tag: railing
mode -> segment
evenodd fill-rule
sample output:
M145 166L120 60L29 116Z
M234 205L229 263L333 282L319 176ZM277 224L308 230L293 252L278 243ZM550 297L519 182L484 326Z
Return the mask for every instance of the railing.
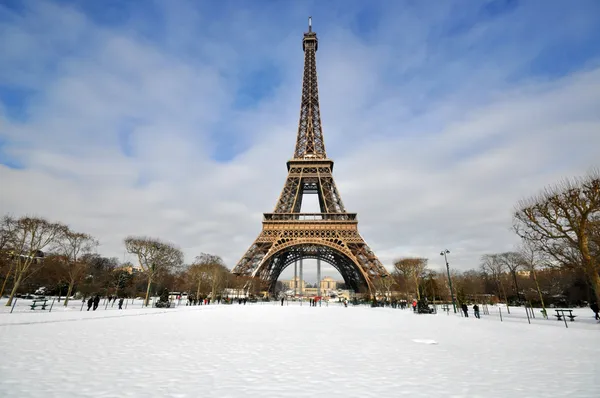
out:
M352 221L356 220L357 213L264 213L264 221Z

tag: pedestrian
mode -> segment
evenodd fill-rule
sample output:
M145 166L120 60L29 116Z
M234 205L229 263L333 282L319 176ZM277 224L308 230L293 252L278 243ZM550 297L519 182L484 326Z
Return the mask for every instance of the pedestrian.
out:
M468 317L468 307L466 303L463 303L461 306L462 309L464 313L465 318L466 317Z
M124 303L124 298L120 298L119 301L118 305L118 309L120 310L122 309L123 301Z
M595 316L595 320L600 320L599 310L600 310L597 302L595 302L590 305L590 309L594 312Z
M98 307L100 300L100 299L99 295L96 295L93 301L93 311L95 311Z
M413 311L416 312L417 310L417 301L415 300L413 300L412 307L413 307Z
M281 301L281 306L284 306L284 299L282 296Z
M479 307L476 303L475 305L473 305L474 316L479 319L480 319Z
M89 311L92 306L94 302L94 298L92 296L88 299L87 304L87 311Z

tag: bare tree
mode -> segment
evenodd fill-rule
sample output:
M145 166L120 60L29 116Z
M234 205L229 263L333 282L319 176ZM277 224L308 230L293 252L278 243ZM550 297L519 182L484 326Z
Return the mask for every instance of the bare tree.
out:
M386 300L390 300L392 295L391 296L391 291L396 282L394 278L390 275L391 276L385 275L374 278L373 283L377 293L385 297Z
M4 252L5 250L9 248L9 244L11 241L12 233L13 235L14 222L13 218L5 214L0 222L0 253Z
M58 243L59 252L63 257L65 261L66 271L68 279L68 289L66 297L64 301L64 306L67 307L75 283L79 282L84 275L87 268L87 263L81 260L81 256L91 253L100 243L88 234L74 232L69 229L63 231L59 238Z
M427 265L428 259L424 258L404 258L394 262L394 267L399 273L403 275L407 282L410 281L414 284L416 290L417 300L420 300L420 281L424 274Z
M517 278L517 272L525 267L525 262L523 258L519 252L505 252L497 255L497 260L508 270L512 277L515 288L516 295L518 300L521 300Z
M3 295L7 281L8 281L13 270L15 262L11 260L11 257L9 253L10 247L14 233L13 229L15 225L13 218L7 215L4 215L0 223L0 260L2 260L2 265L8 262L8 270L5 275L4 280L2 286L0 290L0 298Z
M483 272L487 273L489 272L496 283L498 288L498 293L503 295L507 308L508 313L510 314L510 311L507 298L506 291L502 282L502 276L505 270L503 263L499 261L497 254L487 254L482 256L481 261L481 267Z
M202 253L195 258L194 262L190 268L190 275L193 281L197 286L197 290L196 297L199 297L202 285L205 284L210 292L212 299L216 299L221 293L225 287L229 275L229 271L224 264L223 260L218 256L205 253Z
M146 275L147 279L147 287L144 305L148 307L151 284L160 274L183 264L183 252L170 243L163 242L155 238L130 236L124 240L127 252L137 256L140 266Z
M12 258L15 263L15 281L6 306L10 306L14 296L23 280L26 278L31 266L34 261L41 261L44 255L42 250L55 243L57 238L67 227L58 223L52 223L42 218L28 217L23 217L18 219L10 219L8 228L11 230L9 241L7 244L12 250Z
M541 255L530 242L524 241L519 248L519 252L523 260L525 268L530 272L534 281L535 285L544 313L546 313L545 303L544 302L543 297L537 277L537 270L543 266L544 261Z
M519 202L514 215L514 229L520 237L534 245L536 249L545 253L561 264L574 266L582 270L587 276L589 281L595 292L597 302L600 302L600 264L593 254L593 229L595 224L600 216L600 171L594 171L584 178L564 181L556 186L548 188L540 195Z

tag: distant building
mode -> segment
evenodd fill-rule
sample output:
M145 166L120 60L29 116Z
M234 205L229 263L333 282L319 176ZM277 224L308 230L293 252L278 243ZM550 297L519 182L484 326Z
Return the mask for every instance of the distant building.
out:
M298 277L295 277L290 280L284 281L283 282L286 286L288 289L292 290L296 289L299 295L300 294L305 290L306 286L306 282Z
M322 291L331 290L336 290L337 286L337 281L336 281L332 278L328 276L326 276L321 280L320 285Z
M140 267L136 267L132 265L128 264L121 266L114 269L114 272L120 271L121 272L125 272L131 275L132 274L134 274L139 273L143 271Z
M317 296L320 290L314 284L315 287L308 287L306 281L302 280L297 277L287 280L282 281L288 290L294 291L295 288L298 295L311 296ZM335 295L336 290L338 285L338 282L332 278L326 275L320 282L320 289L321 296L328 296Z

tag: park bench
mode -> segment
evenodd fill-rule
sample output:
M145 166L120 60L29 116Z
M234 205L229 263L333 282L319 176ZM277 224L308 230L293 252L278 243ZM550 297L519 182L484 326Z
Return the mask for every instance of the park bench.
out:
M45 310L47 304L46 304L48 300L46 299L34 299L32 304L30 306L32 311L33 309L34 311L37 306L39 306L41 305L36 303L42 302L41 307L42 310Z
M556 314L557 315L553 315L558 318L556 319L559 321L563 319L563 317L567 317L571 320L569 321L574 321L576 316L572 314L572 310L557 310L559 309L555 310ZM570 314L565 314L565 312L567 312Z

